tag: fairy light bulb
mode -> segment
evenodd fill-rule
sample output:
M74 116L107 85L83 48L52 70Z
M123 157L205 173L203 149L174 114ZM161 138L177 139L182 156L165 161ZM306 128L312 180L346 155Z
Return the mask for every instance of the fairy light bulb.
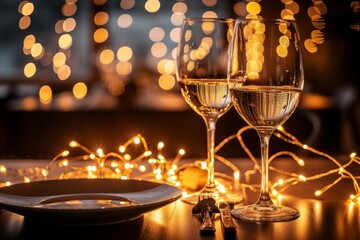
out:
M65 150L66 151L63 151L61 155L64 157L68 156L69 155L69 151Z
M4 165L0 165L0 172L2 173L6 173L7 170L5 166Z
M297 161L299 166L304 166L305 164L304 160L302 159L300 159Z
M104 151L100 148L98 150L97 148L97 152L96 150L98 156L101 157L105 156L104 155Z
M119 145L119 151L120 153L124 153L126 149L125 146L121 145L120 147Z
M136 144L139 144L141 141L139 137L135 137L133 142Z
M180 149L179 152L179 153L181 156L185 155L185 150L184 149Z
M319 190L315 191L315 196L319 196L323 193Z
M157 149L160 150L164 148L164 143L163 142L159 142L157 146Z
M235 171L233 175L235 180L237 181L240 180L240 171Z
M69 144L69 146L73 148L78 147L78 143L75 141L71 141Z
M305 176L301 175L299 175L298 178L302 181L306 181L307 179Z

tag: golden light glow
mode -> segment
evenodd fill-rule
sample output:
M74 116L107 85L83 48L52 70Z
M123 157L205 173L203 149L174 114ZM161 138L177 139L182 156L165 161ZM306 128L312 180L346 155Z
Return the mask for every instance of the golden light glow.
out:
M177 27L173 28L170 32L170 38L173 42L177 43L179 40L181 28L180 27Z
M71 74L71 70L69 66L67 65L62 65L57 71L57 75L59 79L63 81L64 80L68 79L69 78Z
M24 75L28 78L32 77L36 73L36 69L37 69L34 63L29 63L25 65L24 70Z
M151 13L153 13L157 12L160 8L161 4L160 5L160 1L156 0L147 0L144 7L145 7L145 10Z
M103 64L110 64L114 59L114 52L110 49L106 49L102 51L101 52L99 58L100 62Z
M63 52L59 52L55 54L53 58L53 63L54 67L57 67L58 68L62 66L66 63L66 57L64 53Z
M73 18L68 18L63 21L63 25L62 27L64 32L69 32L73 31L76 27L76 20Z
M185 14L187 12L188 8L186 4L187 3L182 2L178 2L174 4L172 8L172 12L175 13L179 12L180 13Z
M257 15L258 14L261 12L261 6L258 2L252 1L253 2L249 2L246 6L246 9L249 14Z
M79 82L75 84L73 88L73 94L77 99L81 99L85 97L87 93L87 88L86 84L82 82Z
M62 10L62 14L65 16L69 16L67 17L74 15L76 13L77 9L77 8L76 4L72 3L70 4L64 4Z
M160 88L162 88L164 90L169 90L173 88L174 88L175 84L176 84L176 80L174 76L170 74L164 74L160 76L158 84L159 84Z
M23 30L28 28L30 26L31 22L31 18L28 16L22 16L19 21L19 28Z
M42 45L39 43L35 43L31 48L31 53L32 57L37 58L44 54L44 50Z
M39 98L41 102L41 103L46 104L50 103L52 99L52 90L49 85L45 85L41 87L39 91Z
M64 34L60 36L58 43L60 48L63 49L67 49L71 47L72 45L72 38L70 34Z
M97 12L94 17L94 23L99 26L105 25L108 21L109 20L109 16L106 12L102 11L98 12Z
M211 11L207 11L203 13L202 17L205 18L216 18L219 16L215 13L217 12Z
M129 62L121 62L121 61L117 63L116 68L116 72L120 75L129 75L131 73L132 69L132 64Z
M107 29L103 28L101 28L97 29L94 33L93 38L96 43L101 43L105 42L108 38L109 35Z
M33 3L25 1L22 2L25 3L22 7L21 12L21 14L25 15L23 16L28 16L32 14L34 10L34 6Z
M122 46L124 47L120 47L117 52L117 59L120 61L124 62L128 61L132 58L133 54L132 50L131 48L127 46Z

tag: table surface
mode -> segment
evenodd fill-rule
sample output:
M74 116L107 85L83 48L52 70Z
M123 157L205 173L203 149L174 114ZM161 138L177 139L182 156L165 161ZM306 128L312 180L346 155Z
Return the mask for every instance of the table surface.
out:
M237 239L275 239L279 240L286 239L345 239L349 240L360 239L360 204L350 204L347 200L349 194L354 193L352 182L348 180L343 180L319 197L314 197L314 191L334 181L330 176L314 181L299 184L288 189L280 203L297 208L301 214L298 219L287 222L263 223L255 223L245 222L235 219ZM0 239L133 239L224 239L221 226L221 222L217 216L214 221L216 229L215 236L202 236L199 230L200 220L191 214L192 205L178 200L163 207L145 214L140 218L127 222L109 225L93 226L63 226L37 223L5 210L0 213ZM325 171L334 166L322 159L312 159L306 162L307 169L305 173L312 174ZM6 163L15 166L24 166L31 164L39 164L38 160L0 160L0 164ZM253 203L259 194L248 190L244 192L245 200L244 204ZM293 167L299 169L290 160L284 159L277 162L285 169ZM251 167L249 160L236 160L236 164L242 170Z

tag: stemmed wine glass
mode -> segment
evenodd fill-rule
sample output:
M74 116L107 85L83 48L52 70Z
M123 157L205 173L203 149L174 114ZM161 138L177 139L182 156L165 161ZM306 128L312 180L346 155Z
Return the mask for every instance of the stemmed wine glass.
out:
M242 199L239 194L233 196L230 190L225 192L219 190L214 178L214 151L215 131L217 120L229 110L232 106L227 83L227 68L229 45L235 21L234 19L208 18L185 18L182 24L180 39L178 44L177 65L177 80L181 89L182 96L195 112L203 118L206 124L207 132L207 166L208 174L206 186L198 192L183 197L182 200L187 203L196 204L200 199L207 198L212 198L216 200L222 198L230 202L238 202Z
M233 216L246 221L287 221L299 217L299 211L293 208L277 205L272 201L269 191L268 170L268 155L269 141L273 131L290 117L297 107L304 82L302 58L299 42L299 34L296 22L291 20L273 19L255 19L243 20L237 19L235 24L228 64L228 82L232 101L236 110L245 121L256 130L260 138L261 152L261 187L259 199L255 204L232 209Z

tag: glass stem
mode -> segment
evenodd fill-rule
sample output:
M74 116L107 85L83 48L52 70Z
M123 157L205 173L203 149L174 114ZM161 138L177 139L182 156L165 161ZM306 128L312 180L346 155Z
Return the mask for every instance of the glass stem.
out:
M259 130L258 134L260 138L261 152L261 186L260 195L258 200L259 201L255 204L262 207L269 207L273 205L273 203L270 197L269 188L269 164L268 160L269 146L269 141L273 131L263 131Z
M216 188L215 184L214 161L214 156L215 132L217 119L209 118L210 119L206 119L207 135L207 161L208 159L207 168L208 174L206 186L205 188L209 190Z

